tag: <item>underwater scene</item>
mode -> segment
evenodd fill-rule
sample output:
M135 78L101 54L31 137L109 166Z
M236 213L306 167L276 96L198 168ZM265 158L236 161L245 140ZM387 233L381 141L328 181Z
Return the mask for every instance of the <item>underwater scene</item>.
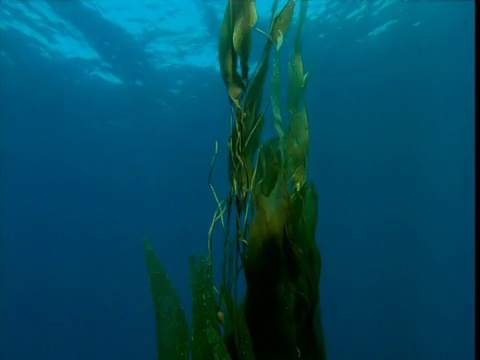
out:
M349 0L202 0L29 1L3 0L0 4L0 360L43 359L290 360L359 359L380 360L475 359L474 96L475 1Z

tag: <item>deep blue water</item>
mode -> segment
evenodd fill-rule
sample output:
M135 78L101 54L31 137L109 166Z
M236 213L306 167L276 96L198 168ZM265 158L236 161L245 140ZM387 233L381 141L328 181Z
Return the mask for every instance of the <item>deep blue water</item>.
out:
M80 81L82 63L46 60L25 44L25 37L14 32L2 32L1 47L16 64L0 63L1 174L0 305L0 359L154 359L156 350L153 312L141 238L148 236L189 309L188 259L191 252L205 253L207 232L215 206L206 181L215 139L220 140L221 152L215 171L215 182L220 195L227 192L225 145L229 129L229 108L218 72L188 66L171 71L142 74L153 81L142 87L111 84L100 80ZM321 304L329 359L474 359L474 3L466 1L421 3L403 16L420 15L428 19L423 27L397 27L369 44L352 43L348 30L337 37L335 46L324 49L314 40L304 42L305 62L313 67L306 98L311 128L310 174L320 196L317 237L322 255ZM126 50L116 64L126 79L138 76L134 65L141 54ZM191 76L185 86L196 98L177 96L167 89L187 73ZM112 42L116 30L100 26L91 43L102 37L102 29ZM74 22L75 14L61 6L53 9ZM211 85L207 92L202 86L208 81ZM170 108L156 101L160 97ZM314 32L315 23L305 30Z

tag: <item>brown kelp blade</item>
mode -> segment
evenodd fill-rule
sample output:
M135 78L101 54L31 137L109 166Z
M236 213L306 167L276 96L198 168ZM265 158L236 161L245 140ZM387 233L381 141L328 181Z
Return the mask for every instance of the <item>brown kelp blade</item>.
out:
M258 117L263 96L263 88L266 78L268 70L268 65L270 57L272 42L268 41L265 45L262 56L247 92L243 111L249 115L245 122L245 127L247 130L252 128ZM276 42L279 37L279 30L282 36L288 31L294 12L296 0L289 0L282 10L272 19L272 28L270 32L270 40Z
M259 144L261 131L263 127L264 119L261 113L261 107L263 100L263 90L268 70L272 41L267 41L264 48L262 55L252 79L247 90L241 111L237 112L236 120L237 124L236 129L239 133L240 137L235 134L231 136L241 138L241 144L235 149L240 149L241 154L234 154L244 159L244 166L248 179L252 178L254 156ZM287 32L291 22L295 7L296 0L289 0L283 8L277 15L273 17L272 24L271 34L275 34L274 41L278 40L280 36ZM250 2L249 10L250 22L244 21L250 32L256 18L256 12ZM245 6L245 1L240 1L237 6L241 5ZM275 109L279 108L275 104ZM242 13L247 14L246 10ZM271 9L275 10L276 6Z
M309 137L308 118L305 103L300 110L293 113L291 126L286 136L286 155L288 177L292 182L293 190L298 192L307 180L307 165L309 145Z
M284 6L280 12L274 19L272 23L272 28L270 32L270 36L273 42L276 42L280 32L285 35L290 26L293 16L296 4L296 0L289 0L285 6Z
M309 128L305 100L303 97L307 75L304 72L304 68L301 50L301 43L300 32L306 17L306 12L307 0L302 0L300 7L300 15L298 23L298 27L294 45L294 51L290 58L288 69L288 74L287 103L290 122L289 121L286 137L286 150L287 154L286 161L286 166L291 188L294 192L299 192L307 180L307 165L309 145Z
M301 33L306 17L307 0L302 0L300 4L300 11L297 28L297 32L295 38L294 49L289 61L288 68L289 83L287 90L287 98L288 110L292 113L297 111L305 91L306 84L309 74L304 72L304 67L301 49Z
M220 32L218 48L219 54L219 61L222 77L227 88L228 94L233 101L239 105L238 99L244 88L244 84L242 78L246 80L248 76L248 60L250 55L251 45L251 35L252 29L257 20L257 14L255 0L229 0L225 12ZM237 63L239 57L241 68L241 77L237 70Z
M237 71L237 65L238 55L235 50L233 45L234 15L234 7L231 0L229 1L226 8L220 31L218 46L218 59L222 77L230 97L233 101L238 102L238 99L244 87L241 77Z
M234 51L237 53L240 59L242 77L245 81L248 76L248 60L250 55L251 45L251 36L252 30L257 21L258 16L257 15L255 0L237 0L233 2L233 35L232 39Z

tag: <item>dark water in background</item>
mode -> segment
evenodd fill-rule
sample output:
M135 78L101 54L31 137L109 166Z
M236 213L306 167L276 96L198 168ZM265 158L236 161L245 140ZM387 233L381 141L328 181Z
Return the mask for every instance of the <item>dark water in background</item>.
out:
M0 349L1 359L155 359L154 320L141 239L148 235L188 309L189 305L188 255L206 252L206 235L215 206L206 183L215 138L226 143L229 111L219 74L209 70L181 68L176 71L146 74L153 84L138 88L95 81L74 83L81 65L67 61L47 61L26 45L24 37L13 32L2 32L1 46L15 62L15 66L2 62L0 83L1 149ZM314 64L307 97L311 129L310 173L320 194L320 208L317 236L323 258L321 292L324 330L330 359L474 359L474 28L473 2L431 2L414 6L404 16L420 15L429 20L419 29L398 26L369 44L351 43L355 35L345 31L336 38L336 45L325 49L315 40L305 42L305 61ZM185 73L193 75L186 85L197 98L176 96L166 89ZM224 195L227 189L225 155L220 157L215 174L218 191ZM134 76L135 51L123 53L124 77ZM68 8L54 8L59 13L74 19ZM110 42L117 35L105 26ZM160 97L169 107L158 103Z

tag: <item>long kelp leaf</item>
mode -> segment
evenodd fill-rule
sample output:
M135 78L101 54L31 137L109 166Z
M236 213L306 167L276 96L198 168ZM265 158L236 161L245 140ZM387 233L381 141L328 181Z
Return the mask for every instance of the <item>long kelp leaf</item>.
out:
M258 16L257 14L255 0L235 0L230 2L232 3L233 13L233 48L240 58L241 69L242 73L242 77L245 81L248 76L248 61L251 49L251 31L257 21Z
M271 97L272 109L274 117L274 125L278 135L282 141L284 137L284 132L282 123L281 108L281 81L280 58L280 50L283 39L276 43L278 44L273 62L273 66L271 82Z
M193 306L192 337L192 360L214 360L214 353L212 344L210 343L207 331L210 328L218 333L219 329L217 317L217 304L214 292L213 283L207 262L205 257L201 256L197 259L193 254L190 258L190 276L192 295Z
M213 357L214 360L230 360L230 356L223 340L219 333L215 330L214 330L212 326L208 326L206 333L208 341L212 349Z
M222 77L231 100L237 101L244 87L241 77L237 70L238 55L235 51L232 40L234 25L233 10L231 1L229 1L227 5L221 27L218 44L218 58Z
M277 16L273 20L271 32L270 36L272 41L276 42L279 35L283 36L289 30L290 26L292 20L296 2L296 0L289 0Z
M304 22L305 22L307 9L307 0L301 0L300 7L300 11L294 45L294 50L288 65L289 71L288 70L289 79L287 91L287 98L288 108L291 113L298 111L298 108L304 95L306 84L309 74L304 72L304 67L301 48L301 35Z
M150 285L155 311L157 342L157 359L183 360L188 359L188 327L186 317L179 298L168 276L162 266L149 242L145 238L144 246Z

